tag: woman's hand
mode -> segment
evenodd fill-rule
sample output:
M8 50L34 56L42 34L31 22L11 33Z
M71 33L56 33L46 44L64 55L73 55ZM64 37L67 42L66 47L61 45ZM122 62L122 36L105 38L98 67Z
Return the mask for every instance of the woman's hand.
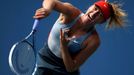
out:
M70 72L71 72L74 66L74 62L69 52L67 47L69 40L67 40L67 38L65 36L65 30L64 32L61 28L60 31L60 42L61 54L63 61L65 65L67 71Z
M67 46L69 42L69 41L65 36L65 30L64 32L61 28L60 31L60 47L62 48L67 47Z
M34 16L33 17L33 18L40 19L47 17L49 15L49 11L47 9L43 8L38 8L40 9L37 9Z

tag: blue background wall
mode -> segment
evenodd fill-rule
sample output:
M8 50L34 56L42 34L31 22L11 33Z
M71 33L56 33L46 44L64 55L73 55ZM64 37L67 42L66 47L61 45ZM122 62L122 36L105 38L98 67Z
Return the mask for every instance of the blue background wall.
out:
M97 26L97 31L99 32L101 40L101 45L95 53L82 65L81 70L81 75L134 75L134 26L133 22L134 16L133 18L134 13L133 4L134 1L132 0L122 0L120 1L124 3L123 9L125 9L128 14L128 18L129 22L127 27L123 29L116 29L108 30L110 31L105 30L104 26ZM16 42L20 40L27 35L30 31L34 20L32 17L34 14L36 9L40 7L41 7L42 1L43 0L1 0L0 3L0 75L14 75L10 69L8 63L8 57L11 46ZM39 50L43 45L45 40L46 42L48 35L48 34L54 22L58 16L58 14L57 12L53 12L48 18L42 20L38 29L37 37L37 41L36 43ZM90 5L96 0L63 0L69 2L70 2L80 9L85 12L89 5ZM113 0L109 0L111 1Z

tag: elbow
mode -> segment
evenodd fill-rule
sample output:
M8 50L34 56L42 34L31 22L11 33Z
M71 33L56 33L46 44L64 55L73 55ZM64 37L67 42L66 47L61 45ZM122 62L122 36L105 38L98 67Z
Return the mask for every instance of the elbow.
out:
M47 9L47 13L45 13L49 15L56 5L57 1L56 3L56 0L44 0L42 4L42 6L46 11Z
M67 66L66 67L67 72L73 72L77 70L78 70L78 65L77 67L75 62L73 65Z
M73 68L66 68L67 72L73 72L77 70L78 69L71 67Z

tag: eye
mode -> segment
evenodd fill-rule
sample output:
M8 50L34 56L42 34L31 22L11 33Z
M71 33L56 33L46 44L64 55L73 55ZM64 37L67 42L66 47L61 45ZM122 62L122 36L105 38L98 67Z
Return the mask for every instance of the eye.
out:
M96 8L95 6L94 10L98 10L97 6Z
M103 18L103 15L101 11L98 6L94 6L96 7L94 9L99 11L99 16L102 16Z

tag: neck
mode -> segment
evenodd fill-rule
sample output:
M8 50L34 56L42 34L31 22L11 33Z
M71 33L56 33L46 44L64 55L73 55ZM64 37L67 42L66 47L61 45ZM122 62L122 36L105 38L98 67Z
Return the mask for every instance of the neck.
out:
M89 31L92 27L94 27L95 24L85 24L81 22L78 22L75 26L70 29L71 31L71 33L80 32L84 32L84 33Z
M82 22L81 20L82 23L78 25L81 25L79 27L85 31L88 31L90 28L95 26L96 22L95 21L90 19L86 13L83 17L81 17Z
M76 25L72 25L74 26L70 28L70 33L81 32L87 32L91 29L90 28L94 27L95 23L95 22L88 18L88 16L86 14L81 17L79 19L75 24Z

